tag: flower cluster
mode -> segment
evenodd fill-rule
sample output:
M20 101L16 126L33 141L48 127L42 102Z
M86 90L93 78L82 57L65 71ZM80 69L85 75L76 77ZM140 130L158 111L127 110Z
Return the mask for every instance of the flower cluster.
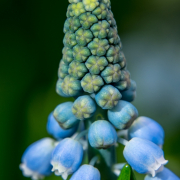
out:
M60 176L65 180L71 175L70 180L100 180L101 176L99 170L93 166L101 160L99 153L105 153L106 149L113 148L120 142L125 145L123 153L126 160L133 169L140 173L148 174L144 180L152 180L155 176L164 180L162 177L169 176L178 179L174 174L167 169L162 167L169 161L164 159L164 153L162 149L164 141L164 132L162 128L158 123L151 119L146 117L138 117L138 112L134 105L131 104L136 95L136 83L130 79L130 74L126 66L126 60L122 50L122 45L119 37L115 20L111 11L111 5L110 0L69 0L70 4L67 11L67 19L64 25L64 31L65 35L64 40L63 56L58 69L58 80L56 86L56 91L60 96L67 97L75 97L74 102L66 102L59 104L49 116L47 124L47 132L56 139L45 138L36 142L29 146L23 155L20 167L24 175L35 180L40 179L54 172L55 175ZM82 165L84 157L87 156L87 148L95 150L98 152L96 157ZM113 167L118 167L108 160L109 171L114 172ZM124 130L129 131L125 140L119 137Z
M118 32L116 22L112 13L110 0L70 0L70 5L68 6L67 19L64 25L64 31L65 35L63 41L64 47L62 52L63 56L60 62L58 74L59 79L57 83L56 90L59 95L65 97L76 97L84 93L89 95L94 94L95 96L95 100L99 106L105 109L112 109L118 102L121 99L125 100L130 102L134 100L136 93L136 86L134 81L130 79L130 74L126 66L126 59L122 50L122 46ZM106 104L112 104L107 106Z

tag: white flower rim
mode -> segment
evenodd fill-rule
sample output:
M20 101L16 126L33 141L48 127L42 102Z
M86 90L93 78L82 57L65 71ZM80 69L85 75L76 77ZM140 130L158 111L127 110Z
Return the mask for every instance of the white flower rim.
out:
M44 179L44 176L40 174L37 172L35 172L29 169L25 163L21 163L23 164L20 164L19 168L21 169L24 176L27 177L31 177L32 180L35 180Z
M60 176L65 180L67 179L69 174L71 174L71 169L70 168L68 169L62 165L58 162L51 161L52 167L53 165L52 172L54 172L56 176Z
M159 172L163 170L164 165L168 163L168 161L164 159L164 156L162 156L158 159L155 160L157 161L153 164L152 165L149 169L149 173L153 176L151 177L155 177L155 175Z

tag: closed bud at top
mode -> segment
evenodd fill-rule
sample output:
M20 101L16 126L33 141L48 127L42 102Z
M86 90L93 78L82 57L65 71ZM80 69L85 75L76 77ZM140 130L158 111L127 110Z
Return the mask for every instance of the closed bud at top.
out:
M93 11L99 4L99 0L83 0L83 3L85 7L86 11Z
M119 91L116 88L111 85L107 85L105 86L96 94L95 99L98 105L103 109L111 109L117 105L119 100L121 99L121 95Z
M100 174L97 168L94 167L90 165L85 165L87 164L83 165L74 173L70 179L71 180L100 180Z
M80 166L82 162L83 156L83 150L82 145L77 141L69 138L65 138L67 139L62 140L55 148L52 154L52 158L51 163L53 167L52 171L54 171L57 176L62 176L62 178L66 180L69 174L71 174L75 172Z
M31 177L34 180L43 179L44 176L47 176L51 174L51 169L52 167L50 163L51 159L51 155L54 148L55 147L54 144L55 143L53 139L48 138L44 138L32 144L27 148L22 157L22 165L21 163L20 168L23 172L23 175L27 177Z
M58 123L55 119L53 115L53 113L52 113L48 116L47 129L48 133L52 135L53 137L57 139L61 139L72 136L76 131L78 126L78 124L77 124L71 128L66 130L62 129Z
M65 95L69 97L73 97L79 95L81 93L82 89L81 85L79 80L78 80L72 76L68 75L69 76L66 76L61 85L62 90Z
M57 84L56 92L61 96L66 97L76 97L83 95L83 93L91 95L92 93L96 93L105 86L111 84L108 89L109 91L103 91L109 99L104 98L100 99L97 98L98 105L104 109L112 109L122 97L121 92L123 93L123 100L131 101L135 96L135 91L131 92L124 90L129 90L130 84L130 78L122 79L124 75L123 72L126 71L126 59L122 50L122 44L118 32L115 19L111 9L111 4L110 0L69 0L69 5L67 11L67 20L65 21L63 30L65 34L63 41L64 45L63 51L63 55L58 72L58 78L60 79ZM110 87L113 87L113 95L110 93Z
M155 177L150 176L152 175L147 175L144 180L180 180L179 176L178 178L173 172L172 173L169 169L165 168L164 167L163 171L162 171L158 173L157 173Z
M80 97L76 99L73 105L72 110L73 114L75 115L77 119L82 120L87 119L93 116L96 110L96 105L94 101L90 96L86 95L82 96L80 96Z
M99 20L100 19L105 19L107 15L107 9L105 4L104 3L100 3L100 5L91 13L97 16Z
M118 103L113 109L109 110L108 111L108 118L111 123L118 129L126 129L130 127L133 122L137 117L138 116L138 112L136 108L130 103L125 101L120 100Z
M63 103L57 106L54 111L53 114L56 120L60 125L63 129L68 129L76 125L79 121L74 115L72 112L72 108L73 104L72 102L67 102Z
M137 118L129 129L128 132L129 139L131 139L135 137L137 137L151 141L161 147L163 147L162 146L164 142L164 131L162 127L155 121L147 117L140 117L138 118Z
M56 84L56 90L57 94L58 94L63 97L67 97L69 96L65 95L62 89L62 87L63 79L61 79L59 78Z
M117 140L117 134L114 128L108 121L104 120L97 120L99 121L95 121L90 127L88 135L88 139L91 146L95 148L101 149L101 148L105 149L111 146L116 144Z
M81 2L81 0L69 0L69 3L76 3Z
M144 174L144 173L148 173L152 175L153 178L159 170L161 169L163 165L167 164L168 161L164 159L164 154L161 148L155 144L148 140L137 138L133 138L127 143L124 149L123 153L126 160L132 167L135 170L139 173Z

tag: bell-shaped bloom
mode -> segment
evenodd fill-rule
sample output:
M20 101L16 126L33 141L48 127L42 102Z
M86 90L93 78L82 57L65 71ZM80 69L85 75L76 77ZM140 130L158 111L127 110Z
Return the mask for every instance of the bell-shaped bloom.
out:
M140 117L136 119L131 126L128 131L128 134L129 140L135 137L137 137L151 141L161 147L163 147L162 146L164 142L164 131L160 124L159 124L155 121L147 117Z
M80 166L82 162L83 156L83 149L81 144L77 141L73 139L67 138L63 140L57 145L52 154L52 158L51 163L53 167L52 171L56 172L55 173L55 175L59 176L61 175L63 179L67 180L68 175L74 173Z
M180 180L180 178L177 176L172 172L168 169L164 167L163 171L162 171L158 173L157 173L155 177L150 176L152 175L147 175L144 180Z
M76 125L79 121L74 115L72 112L72 110L73 102L67 102L63 103L57 106L54 111L53 114L55 118L60 125L63 129L67 129L71 128Z
M20 168L22 171L24 176L29 177L30 177L34 180L43 179L44 176L47 176L51 174L51 171L52 167L50 163L51 159L52 152L55 146L54 144L54 140L49 138L44 138L30 145L25 151L22 157L22 163L20 164Z
M136 108L130 103L126 101L120 100L116 106L113 109L109 110L108 111L108 118L111 123L118 129L126 129L130 127L133 122L138 116L138 112Z
M126 160L132 167L135 170L139 173L144 174L144 173L148 173L152 175L153 178L159 170L161 169L163 165L167 164L168 161L164 159L164 154L162 149L158 146L152 142L148 140L135 137L128 142L127 143L124 149L123 153Z
M71 180L100 180L100 174L97 168L94 167L90 165L85 165L87 164L83 165L74 173L70 179Z
M78 124L77 124L71 128L66 130L62 129L58 123L55 119L53 115L53 113L52 113L48 116L47 129L48 133L52 135L54 138L58 139L62 139L67 137L71 137L76 131L77 130Z
M100 120L96 121L92 124L91 125L88 134L88 139L91 146L98 149L102 148L104 149L116 144L117 140L117 134L114 128L108 121L104 120Z

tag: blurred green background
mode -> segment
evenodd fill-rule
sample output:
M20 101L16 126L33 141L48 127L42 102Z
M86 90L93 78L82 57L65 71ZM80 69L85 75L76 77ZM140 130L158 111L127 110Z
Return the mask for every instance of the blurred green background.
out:
M46 123L48 114L53 110L55 106L68 99L59 97L55 92L55 86L57 78L57 69L62 55L61 52L63 45L63 30L68 0L55 0L51 1L35 0L0 0L0 113L1 117L0 124L0 166L1 171L0 175L0 179L7 180L14 179L21 180L25 179L18 167L20 163L21 155L29 144L48 135L46 131ZM128 62L128 69L130 70L132 79L136 80L138 87L137 92L137 97L134 103L138 110L140 115L148 116L159 122L165 130L166 136L164 148L165 156L169 161L167 166L180 177L180 80L180 0L153 0L149 1L141 0L111 0L112 4L112 10L116 19L120 36L123 44L123 48ZM118 158L119 162L123 162L122 151L122 145L118 149ZM56 180L62 178L54 176L46 179ZM137 179L142 180L144 176L139 175Z

